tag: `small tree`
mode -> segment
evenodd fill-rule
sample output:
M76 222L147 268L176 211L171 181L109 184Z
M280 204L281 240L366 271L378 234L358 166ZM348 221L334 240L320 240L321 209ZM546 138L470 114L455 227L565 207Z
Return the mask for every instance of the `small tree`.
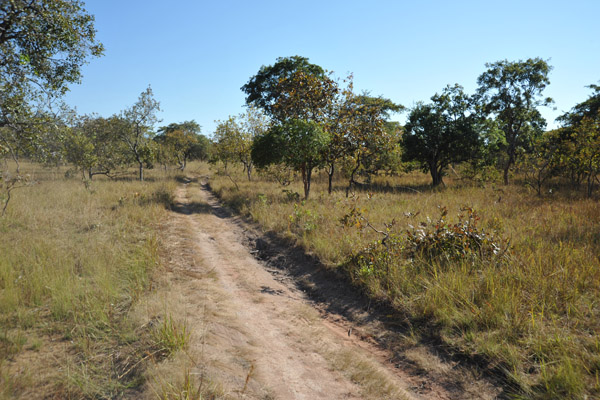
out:
M420 163L422 168L431 174L433 187L443 184L443 177L445 169L452 163L468 160L477 152L480 142L476 126L478 118L474 110L473 101L463 92L463 88L459 85L445 87L441 95L436 94L431 98L432 104L418 103L410 113L402 140L403 150L403 157L405 161L416 161Z
M138 165L139 177L140 182L144 180L143 170L145 165L151 165L154 151L150 141L154 124L158 121L156 114L160 109L159 102L154 99L150 85L145 91L141 93L136 103L131 107L125 110L121 113L121 117L128 122L128 126L119 133L120 138L127 146L132 157Z
M253 162L259 167L265 167L272 164L282 163L293 168L301 173L304 191L304 198L308 199L310 192L312 173L314 169L322 166L324 161L322 156L330 141L330 137L316 122L293 119L273 127L264 134L257 137L253 144L251 153Z
M256 107L249 107L246 113L242 114L237 117L229 117L228 121L219 122L214 135L215 145L215 154L217 159L225 163L230 162L239 162L243 165L249 181L252 179L251 174L254 166L251 154L252 145L255 138L265 133L268 125L265 117Z

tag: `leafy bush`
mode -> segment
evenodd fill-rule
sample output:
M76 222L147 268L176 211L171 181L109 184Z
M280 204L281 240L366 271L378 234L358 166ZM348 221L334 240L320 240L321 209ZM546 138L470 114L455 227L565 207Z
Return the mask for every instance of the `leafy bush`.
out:
M499 264L506 260L509 242L500 238L496 230L486 231L478 226L479 218L475 210L469 207L461 207L457 222L452 224L447 221L448 212L446 207L440 207L440 217L435 222L429 219L414 226L409 224L409 229L404 232L392 232L395 220L385 226L385 230L379 230L372 225L364 215L364 210L353 209L340 220L346 226L354 226L360 229L367 227L382 235L381 239L372 242L352 256L346 266L354 266L354 278L361 280L373 278L379 280L388 291L392 289L393 276L403 269L413 269L415 273L422 270L429 270L434 273L459 265L468 265L475 267L484 263ZM406 217L415 217L408 212Z
M487 232L478 226L480 218L472 208L468 207L461 208L457 223L451 224L447 222L447 207L440 207L441 214L438 220L434 222L422 222L415 227L410 224L405 239L405 256L411 259L420 259L426 262L438 262L444 264L467 260L492 261L496 258L501 259L505 254L509 243L499 238L496 232Z

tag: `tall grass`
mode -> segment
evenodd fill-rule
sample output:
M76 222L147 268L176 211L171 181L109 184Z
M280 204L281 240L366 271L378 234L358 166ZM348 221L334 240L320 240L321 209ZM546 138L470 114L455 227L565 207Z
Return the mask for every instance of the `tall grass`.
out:
M377 178L373 185L346 198L341 179L332 195L327 195L325 176L316 176L310 200L298 202L291 193L302 191L299 183L286 188L259 176L249 183L241 174L232 176L239 188L234 187L229 178L215 174L210 184L223 200L238 211L252 217L265 229L294 238L331 268L343 266L350 279L371 296L387 301L417 326L421 326L423 335L435 335L449 346L466 354L484 356L491 365L505 371L514 395L530 398L579 398L600 396L600 256L600 208L597 201L560 193L540 198L522 186L476 185L447 179L448 188L434 191L427 186L429 178L418 172L394 178ZM360 211L374 227L384 231L385 225L395 219L393 230L400 239L400 248L407 239L406 231L422 222L438 218L440 205L448 208L450 222L456 222L460 207L473 207L481 217L480 226L511 243L504 262L421 260L401 258L371 261L386 272L377 274L360 273L360 265L352 261L367 253L370 245L383 237L370 228L343 225L340 221L354 208Z
M110 397L138 384L140 377L132 367L151 344L144 342L145 333L137 330L134 322L128 319L130 310L151 286L151 272L158 262L156 233L176 184L172 178L154 172L145 183L126 179L115 181L99 178L85 184L79 179L66 179L62 169L45 169L37 165L31 164L20 167L31 174L34 185L14 192L5 217L0 219L0 357L0 393L9 396L37 396L29 392L37 387L46 392L67 397ZM28 374L18 374L19 368L27 370Z

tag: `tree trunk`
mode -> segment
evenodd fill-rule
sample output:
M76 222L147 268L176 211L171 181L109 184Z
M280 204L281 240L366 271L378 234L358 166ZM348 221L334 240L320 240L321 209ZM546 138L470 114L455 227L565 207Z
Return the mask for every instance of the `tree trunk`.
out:
M312 166L309 166L307 169L307 179L305 191L305 200L307 200L309 196L310 192L311 184L312 170Z
M510 168L515 161L516 145L516 134L511 134L510 141L507 153L508 157L507 161L504 167L503 175L504 181L504 185L509 185L509 172Z
M503 171L503 175L504 185L508 185L509 183L509 175L510 163L507 162L504 167Z
M355 168L353 170L350 177L348 186L346 189L346 198L350 197L349 196L349 191L350 191L353 184L354 182L355 184L354 177L355 173L356 173L360 166L360 155L357 159Z
M435 187L439 186L441 183L443 186L442 174L441 167L439 170L437 167L433 166L434 167L430 167L430 172L432 179L432 186Z
M307 165L303 165L301 168L301 172L303 184L304 194L304 200L308 199L310 188L310 174L309 169L305 166Z
M142 162L139 162L139 179L140 181L144 181L143 164Z
M332 181L335 170L335 164L333 163L329 165L331 166L330 167L328 171L328 194L331 194L332 192Z

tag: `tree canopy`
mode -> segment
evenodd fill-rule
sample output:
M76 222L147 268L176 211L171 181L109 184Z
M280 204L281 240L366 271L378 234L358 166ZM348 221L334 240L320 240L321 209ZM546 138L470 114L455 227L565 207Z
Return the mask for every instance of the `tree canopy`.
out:
M0 2L0 126L23 124L27 120L30 105L41 96L61 96L67 91L69 84L79 82L81 75L81 67L91 55L95 57L102 55L103 47L95 38L94 17L86 12L83 2L76 0L9 0Z
M269 117L282 121L291 118L311 120L317 120L322 116L323 111L337 91L337 86L322 67L310 63L307 58L298 56L278 58L275 64L270 66L262 66L256 74L240 89L247 95L246 104L261 108Z

